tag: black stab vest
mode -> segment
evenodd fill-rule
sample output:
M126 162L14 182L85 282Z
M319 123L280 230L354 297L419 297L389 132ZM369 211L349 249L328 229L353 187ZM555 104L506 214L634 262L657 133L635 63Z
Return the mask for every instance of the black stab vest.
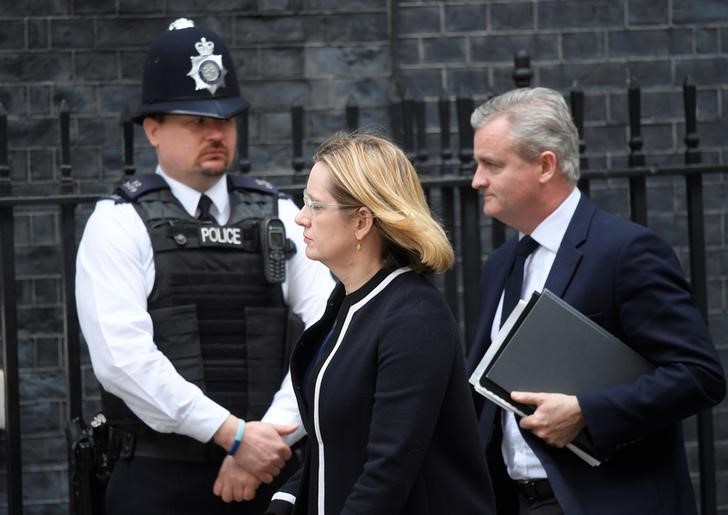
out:
M148 309L153 323L155 343L185 379L200 387L206 395L238 416L252 421L261 418L279 387L288 365L286 346L287 311L279 284L270 284L264 279L258 223L262 218L276 216L276 191L266 183L245 177L228 177L231 214L227 225L202 224L187 213L159 175L134 177L117 190L116 202L132 202L148 231L154 252L155 282L148 299ZM103 391L102 400L105 414L112 424L130 429L151 431L116 397Z

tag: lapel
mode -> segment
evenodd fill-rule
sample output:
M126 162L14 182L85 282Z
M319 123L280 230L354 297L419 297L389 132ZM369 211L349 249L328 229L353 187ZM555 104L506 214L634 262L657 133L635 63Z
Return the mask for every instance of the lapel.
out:
M489 257L482 271L480 282L481 300L479 313L478 326L468 357L466 365L468 372L473 372L491 342L490 335L492 322L497 308L501 293L504 288L509 269L515 257L515 246L518 238L513 238L502 245Z
M575 273L583 254L579 248L587 238L591 221L597 208L583 193L562 241L544 287L561 298Z
M518 239L517 236L505 243L499 257L493 256L494 262L487 272L487 276L482 278L485 284L483 302L481 310L481 316L486 320L492 322L502 293L505 287L506 281L515 258L515 250ZM488 341L490 341L489 334Z

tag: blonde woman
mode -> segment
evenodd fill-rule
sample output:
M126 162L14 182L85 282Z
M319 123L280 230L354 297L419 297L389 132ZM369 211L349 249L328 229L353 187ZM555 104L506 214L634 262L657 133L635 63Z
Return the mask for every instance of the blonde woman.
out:
M285 488L275 494L268 513L322 514L494 514L490 480L479 441L472 398L465 377L457 325L442 295L424 276L445 270L453 263L453 250L441 226L432 218L416 173L403 151L387 140L373 134L336 135L317 150L304 195L304 206L295 219L303 228L307 257L324 263L340 281L332 293L324 316L304 333L292 354L291 371L299 407L310 440L303 468Z

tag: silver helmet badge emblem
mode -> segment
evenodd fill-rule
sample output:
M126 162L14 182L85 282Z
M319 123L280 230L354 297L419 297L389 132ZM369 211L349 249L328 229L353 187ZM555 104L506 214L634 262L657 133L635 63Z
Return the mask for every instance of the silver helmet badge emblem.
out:
M187 75L195 80L196 85L195 90L207 89L210 93L214 95L218 87L225 87L225 76L227 72L222 63L222 55L218 54L213 54L214 50L214 42L208 41L203 37L194 45L199 55L195 56L190 56L191 64L191 68Z

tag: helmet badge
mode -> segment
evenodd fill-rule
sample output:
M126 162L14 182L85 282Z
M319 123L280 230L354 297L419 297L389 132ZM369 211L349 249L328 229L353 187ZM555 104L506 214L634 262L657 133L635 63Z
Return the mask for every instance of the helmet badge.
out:
M214 95L218 87L225 87L225 76L227 72L222 63L222 56L219 54L213 54L214 48L214 42L207 40L204 36L194 45L199 55L195 56L190 56L191 64L191 68L187 75L195 80L195 90L207 89L210 93Z

